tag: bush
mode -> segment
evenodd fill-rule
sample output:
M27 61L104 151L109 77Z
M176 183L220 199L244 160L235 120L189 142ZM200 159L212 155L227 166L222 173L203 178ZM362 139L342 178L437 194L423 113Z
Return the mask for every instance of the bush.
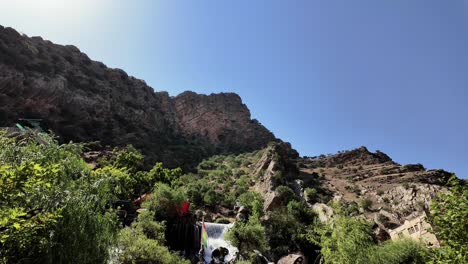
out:
M90 170L80 157L82 146L74 144L59 145L53 138L45 134L30 133L18 138L8 138L0 131L0 191L0 258L3 263L15 263L33 260L37 263L65 263L75 261L82 263L105 263L108 258L108 248L112 244L115 233L115 215L106 212L111 195L101 189L101 181L89 176Z
M125 169L131 172L135 172L142 168L144 156L137 150L131 145L129 145L124 148L120 149L114 148L110 156L99 161L102 166L111 166L122 169Z
M218 204L219 199L219 195L213 190L209 190L204 194L203 199L203 201L206 206L214 207L214 206Z
M359 201L359 206L365 210L369 210L371 207L373 203L372 200L365 198L367 199L363 199Z
M305 226L300 223L295 217L294 215L290 213L286 207L282 207L271 212L268 219L265 224L266 228L266 232L268 239L268 244L271 248L271 252L274 256L278 257L287 254L291 250L297 250L299 247L299 235L304 232Z
M466 221L468 213L468 186L462 182L453 174L447 184L450 188L448 192L440 194L433 202L430 207L430 213L428 219L434 229L434 233L441 242L442 247L434 251L433 258L433 263L467 263L468 247L468 233L465 231L468 230L468 222Z
M157 183L154 188L151 197L143 203L142 207L146 208L154 213L156 221L161 221L165 220L170 221L177 217L177 211L182 201L186 200L184 193L178 189L174 189L163 183Z
M263 204L263 200L260 194L256 192L245 192L239 196L239 204L246 207L247 208L252 211L254 206L255 202L259 202L259 203Z
M396 264L407 263L420 264L427 263L428 259L427 260L428 251L423 245L411 240L400 240L398 241L388 241L381 246L374 246L367 250L365 258L366 263L373 264Z
M133 176L129 174L127 170L109 166L105 166L92 172L93 181L101 181L105 182L107 186L105 187L107 191L115 195L118 199L123 200L131 199L133 195L137 182Z
M365 263L376 264L387 263L391 264L412 263L418 264L426 263L428 254L427 250L420 244L416 242L403 240L401 241L389 241L381 245L376 245L372 237L372 230L370 224L362 220L350 217L338 216L332 226L322 224L318 224L312 229L308 231L307 238L312 242L322 247L320 251L323 263Z
M118 239L118 245L119 251L116 253L119 263L126 264L142 263L151 264L157 264L190 263L190 262L172 253L165 247L156 240L150 239L143 234L140 229L126 227L120 233Z
M316 201L318 197L317 190L313 188L306 188L304 191L305 197L308 202L312 202Z
M297 197L292 189L287 186L281 185L282 186L278 186L275 190L276 195L279 197L282 202L283 205L287 205L290 201L298 199L297 198Z
M162 163L156 163L153 167L147 174L145 178L145 182L151 186L153 186L156 182L160 182L171 185L176 185L178 184L177 180L182 176L182 171L180 168L172 169L164 168Z
M265 235L265 229L258 220L253 220L252 219L247 222L236 222L232 228L228 231L226 235L226 239L231 242L232 245L238 248L241 256L248 259L252 258L254 254L254 250L258 250L261 252L267 251L268 247L267 241Z

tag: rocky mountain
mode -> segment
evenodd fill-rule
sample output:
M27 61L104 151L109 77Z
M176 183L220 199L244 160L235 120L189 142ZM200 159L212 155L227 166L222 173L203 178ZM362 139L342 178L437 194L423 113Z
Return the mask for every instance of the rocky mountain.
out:
M163 91L157 92L143 81L127 75L123 70L107 68L103 63L94 61L74 46L57 45L40 37L28 37L20 34L13 29L0 26L0 126L13 126L19 118L27 118L42 119L43 126L51 130L64 141L98 141L103 145L118 146L132 144L143 152L150 162L162 161L169 167L194 165L203 158L214 154L250 151L264 147L276 137L257 121L252 119L249 110L238 95L231 93L201 95L191 92L186 92L174 97Z
M379 151L372 153L365 146L360 148L331 155L322 155L318 157L305 157L298 160L298 165L300 169L300 178L304 188L317 186L317 184L328 191L330 198L343 201L348 204L348 208L354 208L369 219L377 224L383 229L393 228L428 209L433 198L440 192L446 190L445 184L452 174L443 170L426 170L422 164L413 164L401 165L393 161L388 155Z
M0 27L0 126L13 126L19 118L30 118L41 119L44 126L51 130L64 141L70 140L84 142L99 141L101 145L120 146L131 144L143 152L150 164L160 160L170 167L181 166L191 169L202 160L215 154L243 153L264 149L260 157L243 170L252 177L252 189L260 193L265 201L264 210L268 211L280 204L276 188L281 185L288 186L311 205L333 199L341 199L384 228L400 224L405 219L427 208L433 197L445 188L442 183L452 174L442 170L427 170L420 164L399 165L387 155L379 151L372 153L364 147L331 155L299 158L298 154L288 143L267 144L272 141L281 141L257 121L252 119L249 110L238 95L231 93L203 95L188 91L172 98L167 92L156 92L143 81L127 75L123 70L108 68L102 63L91 60L76 47L57 45L41 38L21 35L13 29Z

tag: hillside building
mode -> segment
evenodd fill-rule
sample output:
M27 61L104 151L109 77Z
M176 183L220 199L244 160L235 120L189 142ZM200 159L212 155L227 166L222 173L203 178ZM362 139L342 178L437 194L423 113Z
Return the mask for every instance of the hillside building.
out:
M396 240L404 238L410 238L424 243L430 247L438 247L440 246L439 242L436 237L433 233L431 233L432 228L430 224L425 221L426 217L426 213L422 213L424 214L409 220L405 220L404 224L392 230L389 230L389 233L392 240Z

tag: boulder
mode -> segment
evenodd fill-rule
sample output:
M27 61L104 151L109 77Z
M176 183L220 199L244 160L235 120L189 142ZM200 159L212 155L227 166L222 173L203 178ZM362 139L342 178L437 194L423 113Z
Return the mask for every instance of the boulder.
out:
M280 264L306 264L308 263L306 258L304 254L302 252L298 252L296 253L290 254L281 258L277 263Z

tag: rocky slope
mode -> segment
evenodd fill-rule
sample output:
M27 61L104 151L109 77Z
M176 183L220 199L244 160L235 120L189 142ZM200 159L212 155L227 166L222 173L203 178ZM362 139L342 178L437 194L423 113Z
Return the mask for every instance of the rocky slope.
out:
M338 153L333 155L301 158L297 161L300 168L300 177L305 188L317 186L317 184L328 190L331 197L337 200L345 201L349 206L357 209L370 220L376 222L382 229L393 228L403 223L405 219L411 218L429 208L430 203L437 193L445 190L444 184L452 174L443 170L426 170L422 164L401 165L395 162L387 155L379 151L372 153L365 146L357 149Z
M143 152L151 162L160 161L171 167L197 163L201 159L212 154L249 151L264 147L269 142L276 139L272 133L251 117L248 109L242 102L239 96L231 93L213 94L208 96L187 92L175 97L169 96L167 92L156 92L143 81L130 76L120 69L110 69L100 62L92 61L76 47L57 45L38 37L31 38L19 34L13 29L0 26L0 126L12 126L20 118L35 118L42 119L45 126L66 141L99 141L104 145L121 145L132 144Z

